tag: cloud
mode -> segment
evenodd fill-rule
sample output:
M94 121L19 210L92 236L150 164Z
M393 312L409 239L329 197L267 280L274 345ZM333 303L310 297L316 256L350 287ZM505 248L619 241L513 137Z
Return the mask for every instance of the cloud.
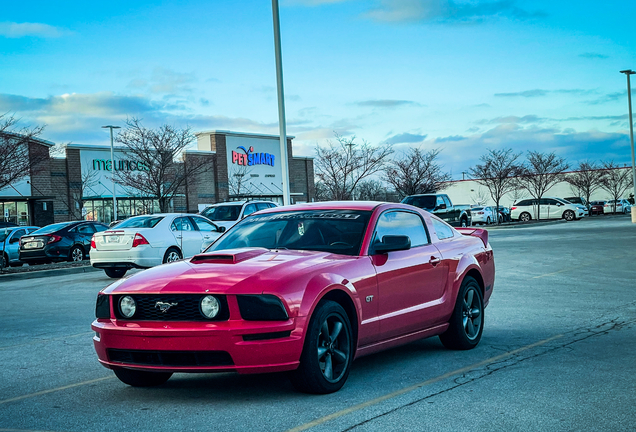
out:
M571 89L543 90L542 89L534 89L520 92L504 93L497 93L493 95L496 97L524 97L528 98L539 97L547 96L551 94L581 95L587 95L597 93L597 90Z
M452 135L454 136L440 137L435 139L435 143L455 142L460 141L467 139L466 137L459 135Z
M402 134L397 134L390 137L384 141L384 143L391 144L416 143L424 141L428 135L417 134L405 133L400 133Z
M388 108L394 108L404 106L415 106L417 107L422 106L418 103L413 101L403 100L393 100L385 99L383 100L369 100L357 102L355 104L361 107Z
M596 105L608 103L617 101L623 99L627 100L627 90L619 92L615 92L606 94L598 98L593 100L587 101L587 104L592 105ZM634 90L632 90L632 95L634 95Z
M369 19L380 22L396 23L409 22L434 23L438 24L479 23L493 18L502 17L516 19L526 19L546 16L544 12L529 12L515 6L515 1L509 0L469 2L446 0L381 0L378 7L370 10L364 15Z
M626 113L622 115L590 116L582 116L563 118L554 118L540 117L536 115L526 115L521 117L517 116L508 116L498 117L491 119L483 119L476 122L476 123L481 125L492 124L537 124L549 122L565 122L588 121L626 121L628 116Z
M314 6L320 6L326 4L330 4L341 3L349 0L284 0L283 3L284 6L291 6L296 5L313 7Z
M190 94L194 91L190 85L198 81L194 73L184 73L178 72L162 67L155 67L148 78L136 78L130 81L127 87L137 91L144 91L153 94L160 94L173 96L185 94Z
M579 57L590 59L606 59L610 57L608 56L603 54L590 52L586 52L586 53L579 54Z
M522 117L516 116L509 116L499 117L487 120L488 119L481 120L475 123L480 124L516 124L525 123L523 124L544 122L547 119L539 117L535 115L527 115Z
M71 33L66 30L46 24L38 23L26 23L4 22L0 22L0 35L9 38L35 37L42 38L55 38L63 36L64 34Z

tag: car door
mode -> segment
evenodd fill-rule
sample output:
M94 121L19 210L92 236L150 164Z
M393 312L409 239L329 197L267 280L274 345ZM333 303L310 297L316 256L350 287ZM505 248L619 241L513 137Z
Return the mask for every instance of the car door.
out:
M73 230L76 235L76 242L81 244L85 251L88 255L90 248L92 236L96 232L91 223L84 223L79 225Z
M454 225L459 225L459 220L460 210L453 207L449 199L446 195L441 195L442 198L446 207L446 217L444 218L449 224Z
M9 262L19 259L19 241L21 236L26 235L26 229L20 229L15 231L14 231L7 241L5 247L9 258Z
M219 231L218 227L211 222L201 217L195 216L189 217L192 219L196 227L201 234L202 238L202 242L199 246L200 250L203 243L209 244L221 236L222 233Z
M441 261L441 254L431 242L423 220L418 213L398 210L389 210L380 215L374 231L372 245L381 241L385 235L407 235L411 240L411 246L409 250L394 251L382 254L372 254L372 261L376 271L378 286L378 310L381 340L388 339L423 329L426 325L427 308L431 307L442 296L444 272L438 265Z
M192 221L186 216L176 218L171 225L171 229L175 237L175 239L182 252L184 258L192 256L200 252L202 241L202 236L200 231L196 230Z

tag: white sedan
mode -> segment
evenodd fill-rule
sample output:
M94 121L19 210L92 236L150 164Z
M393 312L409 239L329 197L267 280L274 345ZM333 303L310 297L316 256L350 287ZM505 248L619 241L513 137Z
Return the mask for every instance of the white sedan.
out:
M172 262L198 254L204 242L208 244L220 236L225 231L225 227L219 227L204 217L197 215L189 215L176 213L137 216L127 219L109 230L97 233L92 237L90 255L91 265L96 268L102 268L109 277L118 278L123 277L129 268L148 268L164 263Z
M484 207L473 207L469 210L471 210L472 220L472 224L475 225L480 223L489 225L489 224L497 222L496 218L497 216L494 207L486 206Z

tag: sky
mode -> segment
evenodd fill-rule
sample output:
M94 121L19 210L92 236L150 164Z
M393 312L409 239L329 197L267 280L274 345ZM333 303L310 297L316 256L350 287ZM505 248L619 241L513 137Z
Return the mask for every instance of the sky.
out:
M294 156L314 156L316 145L324 145L337 134L376 145L391 143L398 157L410 148L441 149L440 161L456 180L489 149L512 148L516 151L556 152L574 167L584 160L631 164L626 77L618 71L636 68L636 50L633 28L636 17L636 2L580 0L576 1L358 0L280 0L280 12L287 132L294 137ZM188 0L24 1L3 4L0 20L0 114L16 115L22 126L47 125L41 137L56 143L110 144L105 124L125 125L126 118L139 118L148 128L167 124L196 131L213 130L279 134L272 12L270 0Z

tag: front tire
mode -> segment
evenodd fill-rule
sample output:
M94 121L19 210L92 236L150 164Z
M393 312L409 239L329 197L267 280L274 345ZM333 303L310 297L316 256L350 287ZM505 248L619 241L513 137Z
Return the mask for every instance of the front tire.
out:
M104 270L106 275L111 278L119 278L123 277L126 273L128 269L110 268L105 268Z
M126 369L122 368L118 368L113 370L119 380L128 385L135 387L145 387L156 386L166 383L173 373L168 372L150 372Z
M69 261L72 262L80 262L84 260L85 258L85 254L83 249L79 246L74 246L71 250L69 254Z
M182 255L178 249L174 247L170 247L166 252L162 261L164 264L174 262L179 260L182 259Z
M525 212L522 212L519 218L520 221L525 222L529 222L531 219L531 217L529 213Z
M339 390L344 384L348 377L353 356L354 343L353 334L348 316L340 304L333 301L323 300L318 305L312 317L308 326L299 368L291 373L290 378L292 383L296 389L302 392L318 394L328 394Z
M455 306L449 322L449 328L442 334L439 337L443 345L447 348L457 350L467 350L475 348L478 344L482 336L484 323L484 312L483 299L480 286L474 278L467 276L463 281L459 291Z
M467 219L466 218L462 218L461 221L460 226L463 227L467 227L468 225Z
M575 215L573 211L569 210L566 210L563 214L563 218L567 221L572 221L575 219Z

